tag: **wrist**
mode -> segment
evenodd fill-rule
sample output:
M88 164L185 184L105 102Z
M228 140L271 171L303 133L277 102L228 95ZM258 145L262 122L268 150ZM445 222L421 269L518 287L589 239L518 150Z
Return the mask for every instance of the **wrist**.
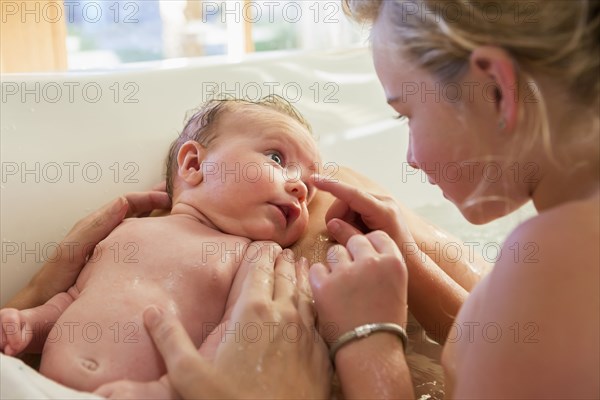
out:
M369 323L358 326L344 333L338 337L336 341L331 344L330 349L330 358L335 362L335 356L338 351L345 346L355 341L359 341L366 338L375 333L386 332L396 335L401 342L405 351L408 346L408 338L405 329L401 326L397 324L389 322L380 322L378 323Z
M364 359L365 357L372 358L378 358L392 352L400 352L404 354L406 350L402 341L396 333L385 331L378 331L370 334L369 336L348 342L339 348L335 355L335 357L332 361L337 365L341 365L354 360Z
M412 391L412 384L404 350L401 341L394 334L382 331L361 340L349 344L337 352L335 360L336 370L339 377L343 393L346 398L414 398Z

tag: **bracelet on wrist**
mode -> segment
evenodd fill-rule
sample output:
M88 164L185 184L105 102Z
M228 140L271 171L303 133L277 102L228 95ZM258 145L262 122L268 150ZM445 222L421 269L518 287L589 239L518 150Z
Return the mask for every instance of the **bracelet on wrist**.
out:
M341 335L330 347L330 357L332 361L335 361L335 356L338 350L345 345L355 340L368 337L371 333L383 331L384 332L388 332L396 334L401 340L404 352L406 352L408 345L408 337L404 328L398 324L392 323L371 323L369 324L361 325Z

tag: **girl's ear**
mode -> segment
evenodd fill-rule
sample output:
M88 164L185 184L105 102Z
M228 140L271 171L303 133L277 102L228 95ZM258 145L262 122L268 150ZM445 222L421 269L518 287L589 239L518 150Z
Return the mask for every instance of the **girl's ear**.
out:
M207 148L195 141L191 140L184 143L179 150L177 157L178 169L178 176L185 182L190 185L195 186L201 183L203 179L202 168L202 162L206 156Z
M508 52L501 48L492 46L482 46L473 50L470 57L470 63L472 68L484 74L494 82L494 91L489 88L484 88L490 101L495 103L498 114L498 120L501 130L513 131L517 125L518 107L518 98L517 94L518 86L516 68L513 59Z

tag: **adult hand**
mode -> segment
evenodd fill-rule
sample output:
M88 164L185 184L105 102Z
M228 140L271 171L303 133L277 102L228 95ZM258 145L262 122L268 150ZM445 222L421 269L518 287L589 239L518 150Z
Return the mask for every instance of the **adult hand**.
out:
M344 182L322 178L318 175L314 175L312 179L317 188L331 193L336 199L329 209L325 217L329 233L341 244L346 244L349 238L354 235L376 230L385 231L400 247L405 243L414 243L413 237L405 222L398 204L392 196L372 194Z
M280 249L278 245L255 242L248 247L232 287L233 295L222 324L208 337L199 354L180 322L172 315L150 306L144 313L145 323L158 349L165 360L170 382L182 397L188 399L215 398L327 398L329 394L331 369L325 344L314 328L314 318L310 297L305 294L308 283L307 263L305 258L293 263L293 252L286 250L275 258Z
M148 215L153 209L170 209L171 203L167 193L163 191L150 191L148 192L131 193L114 200L77 222L60 244L55 253L50 259L36 274L27 286L4 306L19 309L31 308L44 303L56 294L65 291L74 284L79 273L90 255L80 250L88 247L90 254L94 249L95 245L104 239L124 218Z
M410 269L410 281L407 288L406 277L402 281L402 296L408 296L412 313L431 336L440 343L444 342L448 330L453 324L454 317L460 308L467 294L465 290L451 278L457 276L465 281L465 272L470 271L465 265L456 265L446 262L442 256L442 261L452 273L450 277L443 269L419 248L405 221L399 205L391 196L374 195L345 183L313 176L315 186L330 193L337 198L327 212L326 217L328 231L340 243L347 246L353 236L371 230L380 230L386 232L400 250L404 258L403 269ZM361 272L354 272L357 281L371 282L372 286L361 285L362 295L357 292L351 295L353 299L368 301L369 307L385 308L394 307L388 302L395 301L391 292L386 295L384 289L387 285L398 284L397 281L387 282L385 276L392 277L392 273L382 269L372 268ZM319 313L319 322L323 321L321 317L323 303L332 302L334 296L329 294L330 289L324 291L320 300L318 290L314 289L315 280L311 279ZM428 239L428 243L432 248L439 242L437 237ZM380 279L383 286L374 283L373 279ZM344 253L338 248L331 248L338 253ZM337 275L333 266L331 276ZM342 287L348 283L338 283ZM403 297L404 303L408 297ZM320 267L316 271L323 271Z

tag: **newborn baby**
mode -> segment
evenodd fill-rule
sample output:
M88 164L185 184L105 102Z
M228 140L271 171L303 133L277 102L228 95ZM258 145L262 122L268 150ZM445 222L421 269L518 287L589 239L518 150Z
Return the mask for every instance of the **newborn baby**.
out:
M156 380L167 371L143 325L142 312L148 304L158 304L178 316L198 347L221 319L233 279L244 254L244 248L253 240L271 240L285 247L299 239L308 224L307 205L314 195L314 189L308 180L320 161L316 144L311 135L309 125L291 105L281 98L272 96L257 102L234 100L212 100L205 104L187 123L179 138L172 144L167 163L167 189L172 198L172 210L169 216L126 220L98 245L74 285L65 293L58 294L42 306L28 310L0 309L1 330L0 349L8 355L42 350L41 373L61 383L79 390L92 391L104 383L125 379L140 381Z

